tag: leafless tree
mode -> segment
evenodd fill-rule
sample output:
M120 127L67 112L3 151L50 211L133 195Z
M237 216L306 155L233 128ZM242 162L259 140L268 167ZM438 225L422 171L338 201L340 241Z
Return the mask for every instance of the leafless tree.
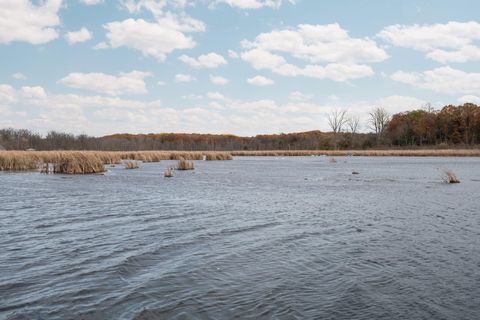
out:
M386 109L382 107L375 107L370 111L369 116L370 118L368 124L369 122L369 127L378 135L382 134L383 133L386 126L390 120L390 116Z
M330 127L335 135L341 131L347 120L346 114L347 116L347 114L346 110L336 109L334 110L328 114L328 122Z
M376 135L377 145L381 144L382 137L387 125L388 124L390 120L390 116L386 109L382 107L376 107L371 110L369 114L370 118L368 124L369 122L369 127L374 131Z
M358 132L360 124L360 118L357 116L351 116L347 118L346 123L348 129L351 134L355 134Z

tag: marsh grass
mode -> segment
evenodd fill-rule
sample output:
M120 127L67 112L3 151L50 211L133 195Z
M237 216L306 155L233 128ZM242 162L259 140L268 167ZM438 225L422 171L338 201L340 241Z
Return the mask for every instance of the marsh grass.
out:
M230 155L235 156L312 156L364 156L379 157L386 156L399 157L403 156L408 157L480 157L480 149L421 149L403 150L397 149L399 150L275 150L253 151L232 151Z
M230 153L222 152L210 152L205 155L205 160L209 161L220 160L232 160L233 158L231 154Z
M460 183L460 181L456 175L452 170L448 169L444 169L443 172L443 182L449 184L453 184Z
M138 162L136 161L126 161L125 164L125 169L138 169L139 167Z
M171 167L167 167L164 172L164 177L168 178L173 177L173 169Z
M176 169L179 170L194 170L194 165L193 161L185 160L187 159L179 159L177 163Z

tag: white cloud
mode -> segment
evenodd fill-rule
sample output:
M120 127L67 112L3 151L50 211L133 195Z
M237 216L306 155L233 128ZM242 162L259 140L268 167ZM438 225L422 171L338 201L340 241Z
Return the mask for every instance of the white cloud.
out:
M182 49L191 49L196 45L195 41L184 32L201 31L205 29L197 26L179 24L173 16L169 16L155 22L149 22L142 19L127 19L123 21L110 22L103 26L107 31L106 35L107 41L105 44L112 48L118 48L124 46L142 52L143 55L153 57L160 61L164 61L167 55L175 50Z
M441 67L431 70L425 71L421 73L414 72L410 73L401 71L394 73L391 77L393 80L402 82L421 88L431 90L437 92L451 94L475 94L480 92L480 73L469 73L449 67Z
M428 102L417 98L409 96L393 95L386 97L377 100L375 104L384 107L388 112L392 114L412 110L419 109Z
M480 104L480 98L479 96L471 95L466 95L459 98L458 101L462 103L469 103Z
M271 79L263 76L257 75L257 76L250 78L247 79L247 82L252 85L259 86L266 86L274 84L274 81Z
M80 30L72 32L67 32L65 36L65 38L69 44L73 44L87 41L91 39L92 39L92 34L87 28L83 27Z
M80 1L87 5L96 5L102 3L103 3L104 0L82 0Z
M195 80L197 79L192 76L187 74L176 74L175 77L175 82L181 82L179 83L185 82L183 83L190 82L197 81Z
M228 54L231 59L238 59L239 57L238 53L236 51L232 50L228 50Z
M24 80L28 78L22 73L18 72L13 74L12 73L12 77L17 80Z
M159 86L165 86L167 83L163 81L158 81L157 84Z
M282 4L282 0L216 0L212 3L215 4L223 3L233 7L234 7L242 9L258 9L266 7L269 8L278 8ZM288 1L291 2L292 4L292 1Z
M195 68L216 68L222 65L228 64L224 57L216 53L212 52L207 54L201 55L198 58L194 58L186 55L181 55L178 59L183 62Z
M465 22L458 22L452 21L445 24L419 25L393 25L385 28L377 35L381 38L395 46L414 49L426 53L427 58L443 63L459 63L480 60L480 45L473 43L480 40L480 23L475 21Z
M64 78L58 81L59 83L71 88L84 89L115 96L125 94L142 94L147 93L146 85L144 79L145 78L151 76L150 72L133 71L128 73L121 73L117 76L101 73L71 73Z
M0 43L8 43L16 41L22 42L26 42L37 45L46 43L58 38L58 30L56 29L60 24L60 20L58 13L63 0L47 0L37 5L32 4L31 0L2 0L0 6Z
M218 76L210 75L209 80L210 78L211 83L218 85L225 85L229 83L229 80L221 76Z
M224 100L225 98L221 93L217 92L208 92L207 95L208 98L214 100Z
M7 84L0 84L0 105L4 104L5 105L13 103L17 101L16 93L15 89L11 86Z
M47 97L47 95L43 87L37 86L23 86L20 91L20 95L25 99L43 99Z
M312 97L312 95L308 95L303 93L299 91L294 91L289 94L288 99L294 101L303 101L310 100Z
M343 81L374 75L371 67L364 63L382 62L389 57L384 50L378 47L373 40L366 38L351 38L346 30L342 29L338 24L320 25L313 25L303 24L294 29L275 30L258 35L254 41L242 41L243 47L248 49L241 54L242 59L248 62L257 70L266 69L278 74L286 76L304 76L322 79L330 79L336 81ZM279 53L288 54L293 58L302 60L309 64L303 66L298 66L290 63ZM326 63L326 65L319 65L319 63Z

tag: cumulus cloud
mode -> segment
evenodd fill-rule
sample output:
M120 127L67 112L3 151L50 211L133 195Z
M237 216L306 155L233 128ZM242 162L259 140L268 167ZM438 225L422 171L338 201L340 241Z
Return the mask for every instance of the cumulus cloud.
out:
M81 0L81 2L87 5L96 5L102 3L103 3L104 0Z
M65 38L69 44L73 44L88 41L88 40L92 39L92 34L87 28L83 27L79 30L66 33Z
M228 64L224 57L216 53L212 52L207 54L201 55L197 58L195 58L185 55L181 55L178 59L186 64L191 66L195 68L216 68L222 65Z
M250 9L271 8L277 8L281 6L282 2L282 0L214 0L212 3L213 5L222 3L234 7L241 9ZM289 3L294 3L294 1L290 0Z
M257 75L257 76L250 78L247 79L247 82L252 85L259 86L266 86L274 84L274 81L271 79L263 76Z
M480 104L480 98L479 96L471 95L464 95L458 99L459 102L464 103L469 103Z
M176 74L175 77L175 82L184 83L186 83L196 81L196 77L195 79L192 75L184 74Z
M28 78L22 73L18 72L13 74L12 73L12 77L17 80L24 80Z
M242 41L242 46L247 50L241 53L241 58L258 70L266 69L284 76L303 76L322 79L330 79L336 81L344 81L373 75L373 70L367 63L381 62L388 58L387 53L372 40L367 38L351 38L346 30L342 29L338 24L320 25L313 25L303 24L294 29L275 30L258 35L254 41ZM297 59L305 61L308 65L298 66L290 63L280 54L285 54ZM322 66L318 63L327 63Z
M393 25L385 28L377 34L381 38L395 46L414 49L425 53L427 57L441 63L459 63L480 60L480 48L478 42L480 39L480 23L475 21L465 22L458 22L453 21L443 24L419 25Z
M211 82L212 83L216 85L225 85L229 83L229 80L221 76L210 75L209 78Z
M223 100L225 99L224 95L220 94L222 93L216 92L208 92L207 95L208 98L214 100Z
M306 101L311 99L312 97L312 95L308 95L303 93L299 91L294 91L289 94L288 99L294 101Z
M58 12L62 4L62 0L49 0L42 2L38 5L34 5L30 0L2 0L0 7L0 43L6 44L17 41L30 43L35 45L47 43L59 37L57 28L60 24L60 20Z
M420 73L416 72L407 72L399 71L390 76L393 80L409 84L421 88L430 90L441 93L454 94L475 94L480 92L480 73L469 73L449 67L442 67L426 71Z
M124 46L142 52L143 55L153 57L160 61L164 61L167 55L173 51L179 49L188 49L192 48L196 45L194 40L174 26L159 22L148 22L142 19L134 19L130 18L125 20L107 23L104 27L107 31L106 35L107 39L106 45L112 48L118 48Z
M133 71L128 73L121 73L117 76L101 73L71 73L62 79L58 81L59 83L72 88L89 90L114 96L126 94L142 94L147 93L146 85L144 79L152 75L150 72Z

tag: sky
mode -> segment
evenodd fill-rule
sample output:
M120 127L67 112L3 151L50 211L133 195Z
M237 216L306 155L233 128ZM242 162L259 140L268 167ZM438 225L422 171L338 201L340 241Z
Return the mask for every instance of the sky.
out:
M360 117L362 131L368 131L368 113L373 107L382 106L391 114L431 106L438 109L447 104L480 103L480 0L338 0L334 1L296 0L0 0L0 127L26 128L40 133L56 130L100 136L115 133L157 133L161 132L222 133L249 135L319 130L329 131L327 116L334 109L346 109L351 117Z

